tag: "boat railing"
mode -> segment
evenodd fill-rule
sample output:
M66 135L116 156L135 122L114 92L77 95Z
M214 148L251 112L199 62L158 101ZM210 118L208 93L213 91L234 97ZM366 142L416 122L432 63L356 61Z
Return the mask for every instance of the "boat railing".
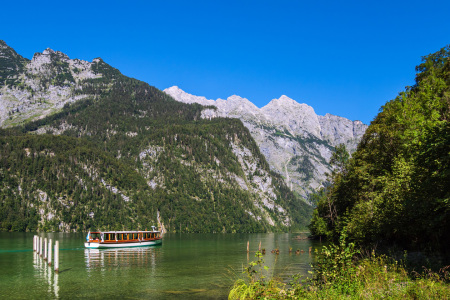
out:
M161 232L146 231L148 232L99 232L91 233L89 237L88 242L97 243L112 243L133 242L149 241L161 239Z

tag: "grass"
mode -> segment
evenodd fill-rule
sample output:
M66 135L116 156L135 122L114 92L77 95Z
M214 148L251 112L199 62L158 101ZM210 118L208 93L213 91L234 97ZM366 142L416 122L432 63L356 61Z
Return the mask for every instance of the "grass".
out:
M377 255L373 252L366 257L362 257L352 244L347 244L344 237L340 244L324 247L318 254L318 258L310 278L303 279L299 276L293 276L291 283L285 283L276 278L267 278L264 274L265 267L260 253L256 253L257 261L251 263L246 270L247 278L237 280L229 293L229 299L450 299L450 266L443 267L438 272L433 272L425 268L421 273L414 271L407 272L406 261L398 261L384 255Z

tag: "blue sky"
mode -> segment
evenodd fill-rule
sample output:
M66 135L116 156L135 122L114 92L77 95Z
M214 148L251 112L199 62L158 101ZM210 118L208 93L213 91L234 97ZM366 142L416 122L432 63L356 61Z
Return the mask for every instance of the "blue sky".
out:
M384 103L392 99L408 85L414 85L415 68L423 56L436 51L450 43L450 1L218 1L24 1L16 0L3 3L0 15L0 38L23 56L31 59L34 53L50 48L64 52L70 57L91 61L98 56L127 76L136 78L162 89L175 85L190 93L211 99L224 98L234 94L247 98L259 107L284 94L298 101L312 106L319 115L330 113L369 124Z

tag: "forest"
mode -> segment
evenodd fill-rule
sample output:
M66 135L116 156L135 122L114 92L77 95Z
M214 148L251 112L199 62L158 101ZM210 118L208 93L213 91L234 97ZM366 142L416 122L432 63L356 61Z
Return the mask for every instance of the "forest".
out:
M316 205L309 228L314 237L326 240L326 244L315 250L315 262L309 276L305 278L297 274L289 282L267 275L267 268L264 264L264 255L257 252L255 261L250 262L243 279L236 280L228 295L230 299L450 299L450 95L450 45L424 57L416 69L415 84L398 94L396 98L386 103L371 123L357 149L351 158L344 145L336 147L330 160L333 170L328 176L328 183L310 198Z
M74 89L73 94L89 94L88 98L66 105L58 112L41 119L10 128L0 128L0 231L84 231L93 230L144 229L157 224L157 215L169 232L256 232L296 230L308 226L312 208L288 189L280 175L273 172L248 131L239 120L222 118L203 121L200 117L203 106L183 104L148 84L125 76L98 58L91 68L102 78L84 79L81 89ZM257 209L254 203L261 203L261 196L234 183L236 177L243 178L248 185L255 176L272 181L277 204L286 210L283 216L275 209ZM246 174L232 147L248 151L256 167L250 174ZM274 225L267 222L267 216L274 220ZM44 78L42 84L47 85L49 78ZM283 221L287 216L289 225Z
M423 248L447 252L450 239L450 59L450 47L448 46L435 53L423 57L422 62L416 68L415 84L403 91L394 99L385 104L370 125L352 158L348 158L344 149L335 152L332 161L336 169L330 176L330 184L320 192L316 210L310 227L314 235L327 237L335 241L345 232L350 240L363 245L394 244L412 249Z

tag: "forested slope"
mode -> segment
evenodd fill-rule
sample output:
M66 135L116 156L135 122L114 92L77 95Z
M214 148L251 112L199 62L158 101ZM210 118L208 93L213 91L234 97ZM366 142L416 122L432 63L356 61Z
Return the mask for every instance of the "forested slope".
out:
M33 117L34 121L25 121L22 126L0 130L0 229L17 231L34 230L142 229L158 224L171 232L259 232L299 228L307 225L311 209L304 202L294 196L284 184L280 176L272 172L247 129L236 119L218 118L210 121L200 119L202 106L179 103L164 93L146 83L126 77L100 59L94 59L90 71L96 76L71 81L68 75L63 82L39 81L44 86L27 85L27 77L20 73L13 75L15 87L6 85L9 94L14 95L21 85L24 91L38 89L56 89L60 83L69 94L70 99L78 99L76 95L84 95L77 101L70 101L61 109L42 118ZM57 73L60 65L64 65L64 73L76 75L71 61L51 51L50 65L44 67ZM32 100L26 105L41 105L38 101Z

